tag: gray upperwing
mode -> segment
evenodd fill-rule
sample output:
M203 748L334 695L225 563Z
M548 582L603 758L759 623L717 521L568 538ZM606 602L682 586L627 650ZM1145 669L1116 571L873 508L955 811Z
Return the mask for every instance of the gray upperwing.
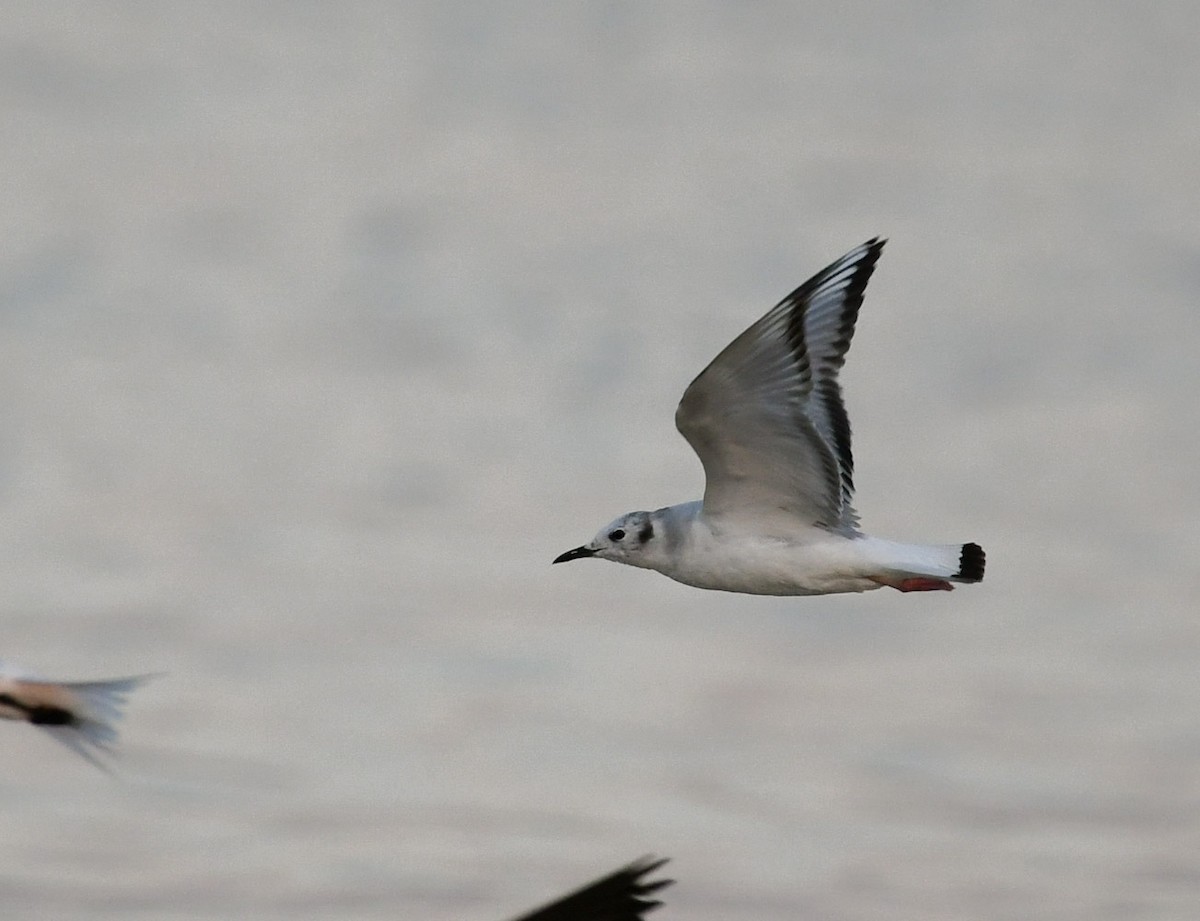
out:
M876 239L863 244L807 281L728 345L688 387L676 412L676 426L700 458L706 472L705 517L729 515L783 516L834 530L855 531L857 520L851 505L853 464L849 425L836 376L844 361L865 287L884 243Z

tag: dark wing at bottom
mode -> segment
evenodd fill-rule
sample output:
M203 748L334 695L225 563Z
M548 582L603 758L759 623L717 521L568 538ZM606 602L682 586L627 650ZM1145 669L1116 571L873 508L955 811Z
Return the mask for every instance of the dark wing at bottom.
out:
M648 876L665 864L668 860L646 857L553 902L517 918L512 921L641 921L645 914L663 904L650 896L673 883L670 879L646 880Z

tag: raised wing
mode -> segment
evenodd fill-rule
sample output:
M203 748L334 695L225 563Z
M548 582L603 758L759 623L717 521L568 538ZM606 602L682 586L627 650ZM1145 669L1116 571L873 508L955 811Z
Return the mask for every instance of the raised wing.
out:
M853 463L850 428L837 378L848 350L863 295L885 241L877 238L865 242L808 280L727 346L687 388L676 412L676 426L701 459L707 479L703 507L706 518L754 517L760 530L779 517L842 532L856 533L857 517L850 504L853 492Z
M645 914L662 904L651 896L657 891L672 884L671 880L647 881L645 878L666 863L666 859L643 858L556 901L513 920L518 921L641 921Z

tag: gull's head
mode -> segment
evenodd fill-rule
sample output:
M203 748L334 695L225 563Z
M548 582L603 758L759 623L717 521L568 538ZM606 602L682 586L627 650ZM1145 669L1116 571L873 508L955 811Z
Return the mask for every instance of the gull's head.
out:
M643 567L651 566L647 552L653 546L656 533L656 525L652 512L638 511L621 516L599 531L591 542L563 553L552 561L558 563L592 557Z

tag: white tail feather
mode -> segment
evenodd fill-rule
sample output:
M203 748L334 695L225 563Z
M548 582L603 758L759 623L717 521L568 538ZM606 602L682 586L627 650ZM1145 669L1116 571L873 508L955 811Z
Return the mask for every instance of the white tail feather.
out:
M903 544L869 537L862 539L868 542L877 559L886 566L887 571L899 577L928 577L960 582L977 582L982 580L985 562L985 555L981 547L974 543L941 545Z

